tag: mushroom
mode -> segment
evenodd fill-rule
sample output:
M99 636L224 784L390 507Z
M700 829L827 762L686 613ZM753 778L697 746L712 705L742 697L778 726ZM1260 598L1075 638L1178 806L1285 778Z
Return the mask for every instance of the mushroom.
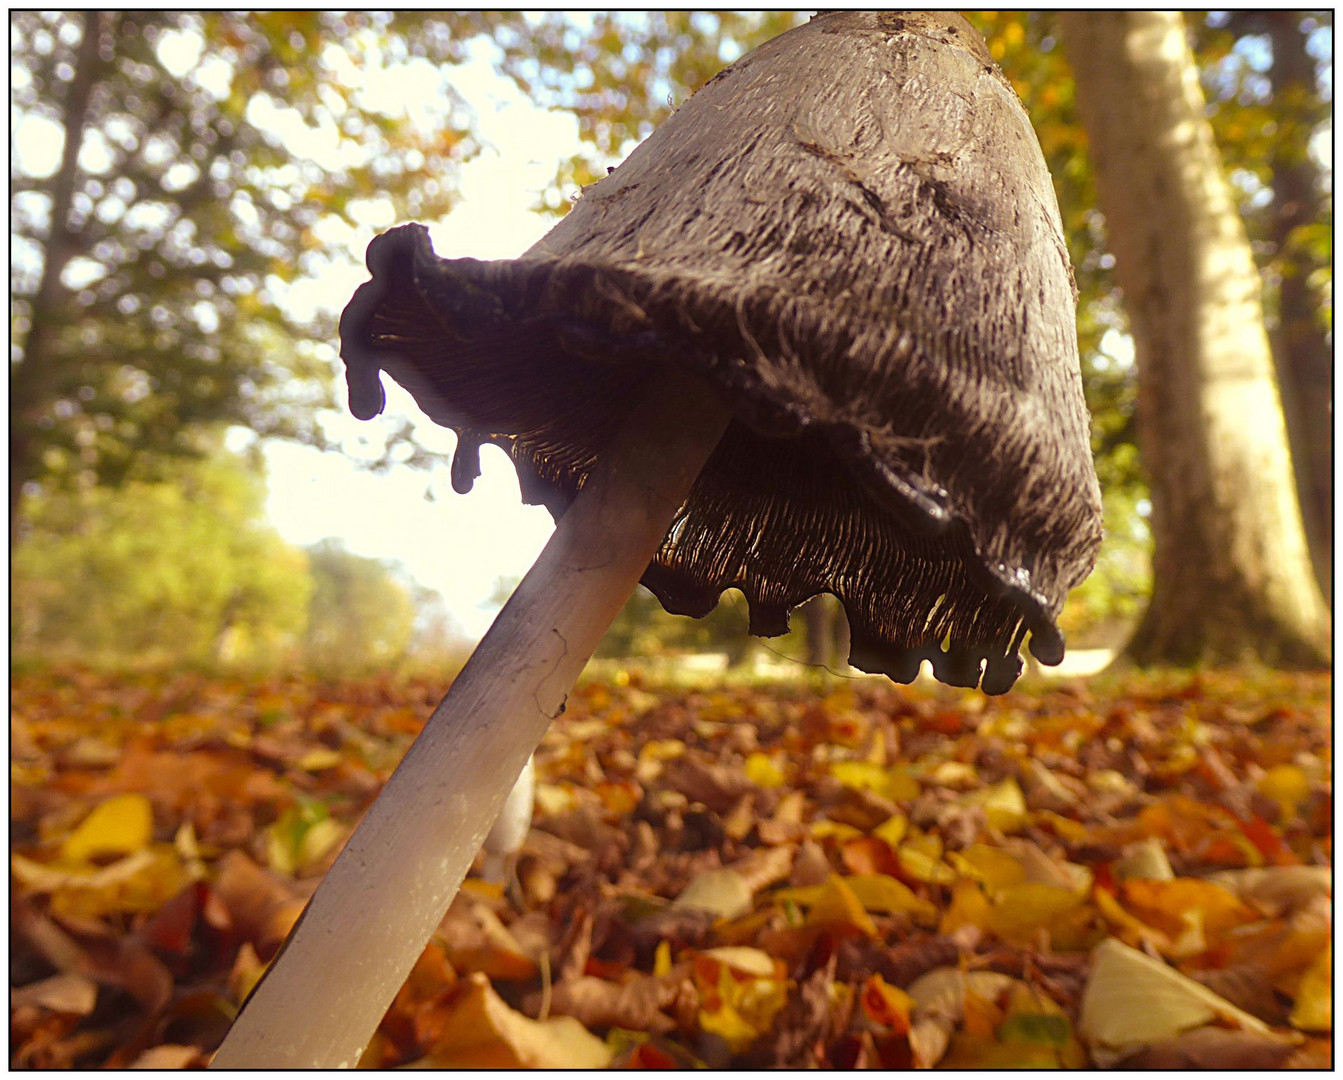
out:
M501 446L516 464L525 502L544 504L557 519L556 532L338 859L214 1060L217 1066L352 1065L458 887L510 788L614 614L640 579L670 612L703 617L730 586L746 594L753 634L784 633L791 608L824 591L840 598L851 626L851 663L908 683L926 658L940 681L1002 694L1019 676L1024 637L1041 663L1059 663L1064 643L1055 621L1067 592L1089 574L1100 539L1100 504L1077 357L1072 278L1051 180L1024 110L976 32L957 15L828 12L745 55L702 88L520 259L494 262L436 257L423 226L405 225L374 239L366 256L373 279L359 289L340 322L352 412L367 419L383 408L382 370L406 388L429 417L458 431L453 486L469 491L484 442Z

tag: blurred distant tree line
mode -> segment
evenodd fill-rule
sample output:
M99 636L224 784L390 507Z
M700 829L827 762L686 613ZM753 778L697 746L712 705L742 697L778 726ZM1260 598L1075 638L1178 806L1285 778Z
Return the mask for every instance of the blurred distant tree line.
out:
M314 296L303 284L373 228L440 217L455 203L457 168L478 149L471 106L453 88L453 67L483 54L542 106L574 112L584 144L539 199L540 210L562 214L578 189L601 176L722 65L807 17L793 12L226 14L222 12L11 12L11 148L46 147L46 157L11 152L11 537L15 541L12 625L16 643L54 642L61 634L90 648L144 634L196 656L260 653L324 629L307 643L312 655L338 648L342 610L325 591L338 577L354 590L359 574L321 570L330 550L296 556L258 525L259 495L243 481L253 459L221 458L222 432L229 425L327 446L321 418L335 405L335 317L347 297ZM1198 12L1185 16L1214 133L1258 267L1303 517L1316 571L1327 592L1332 556L1332 171L1327 151L1332 101L1330 12ZM1064 610L1065 629L1076 637L1136 618L1151 591L1148 479L1137 441L1138 382L1125 312L1057 19L1049 13L970 13L1029 110L1056 183L1080 293L1079 336L1108 533L1099 568ZM405 428L388 432L386 459L424 461ZM396 649L397 634L366 623L371 654ZM109 600L113 562L141 583ZM390 71L417 93L388 92L375 76ZM170 572L170 551L198 571Z
M451 659L460 647L437 593L419 587L390 562L355 555L330 538L303 550L286 543L263 521L263 483L241 456L219 451L206 458L164 462L160 478L31 495L24 539L12 555L11 650L17 661L82 660L108 664L183 663L267 669L282 663L333 673Z

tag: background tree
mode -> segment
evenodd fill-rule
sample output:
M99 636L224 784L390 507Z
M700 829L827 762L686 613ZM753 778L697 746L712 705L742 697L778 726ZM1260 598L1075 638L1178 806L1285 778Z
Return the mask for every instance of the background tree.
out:
M149 476L168 457L204 452L220 422L319 443L321 409L331 403L335 298L299 294L294 284L332 259L356 257L341 244L358 228L390 224L401 217L437 217L452 205L456 164L473 149L458 100L438 68L410 69L408 79L435 107L407 109L407 98L374 94L367 72L411 59L406 41L385 41L386 16L289 13L235 15L156 12L17 12L11 14L11 118L28 152L15 157L11 176L11 353L10 504L12 528L20 499L34 484L117 483L132 475Z
M1151 486L1155 545L1153 597L1129 651L1138 661L1192 663L1262 658L1271 662L1318 663L1328 658L1329 619L1309 565L1253 255L1216 149L1181 17L1155 13L1086 13L1062 19L1099 190L1138 353L1141 444Z
M307 549L313 580L307 632L303 644L305 660L314 670L349 673L373 665L385 668L404 660L414 635L416 614L410 587L396 578L395 567L383 560L367 558L348 552L340 541L327 539Z
M1315 570L1327 602L1332 582L1332 272L1332 179L1314 148L1331 126L1332 15L1327 12L1275 11L1232 11L1191 16L1193 40L1213 124L1263 278L1266 313L1297 480L1297 489Z
M308 598L312 591L306 556L280 539L263 521L264 486L241 458L218 449L208 458L165 465L160 482L130 481L121 486L32 495L28 530L12 554L11 641L18 659L96 658L110 662L269 663L297 648L308 622Z

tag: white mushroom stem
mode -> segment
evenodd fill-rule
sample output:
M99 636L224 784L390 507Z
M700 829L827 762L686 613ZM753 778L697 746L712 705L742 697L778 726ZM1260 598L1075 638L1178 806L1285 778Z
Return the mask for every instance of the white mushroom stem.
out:
M483 844L482 850L484 857L481 875L484 880L506 885L516 881L516 863L518 854L529 833L534 810L535 784L534 758L529 757Z
M237 1019L211 1063L216 1068L354 1067L383 1015L442 918L515 781L594 650L657 551L730 416L709 387L687 375L670 370L649 381L649 388L570 506L541 555L516 590L323 880L283 948Z

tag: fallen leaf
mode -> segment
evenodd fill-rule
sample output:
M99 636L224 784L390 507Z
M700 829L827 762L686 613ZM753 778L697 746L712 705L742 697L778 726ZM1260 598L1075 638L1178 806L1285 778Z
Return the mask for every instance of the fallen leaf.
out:
M31 1006L76 1016L86 1016L93 1010L97 995L97 985L93 980L81 974L66 972L20 987L11 989L11 1008Z
M696 908L711 912L725 919L736 919L753 909L753 896L750 885L742 875L733 869L721 868L704 872L694 877L673 902L673 907Z
M860 992L860 1000L864 1014L871 1022L899 1034L907 1033L910 1028L910 1013L914 1005L914 999L905 991L891 985L878 974L874 974L866 980Z
M1294 1027L1304 1031L1323 1032L1332 1030L1332 947L1331 943L1311 966L1302 979L1298 990L1295 1004L1290 1016L1290 1021Z
M144 1051L130 1064L129 1069L180 1070L200 1065L204 1056L202 1050L195 1046L168 1044L162 1044Z
M605 1068L613 1056L609 1047L570 1016L560 1016L538 1022L509 1007L494 991L485 975L474 972L462 981L435 1044L425 1056L404 1067L413 1068L456 1069L511 1068L568 1069Z
M1159 881L1169 881L1174 879L1175 875L1161 843L1156 838L1151 837L1126 849L1123 857L1114 864L1113 873L1116 879L1123 880L1132 878Z
M831 764L830 773L845 786L869 791L895 802L910 801L917 797L921 790L919 783L903 767L891 768L864 761L839 761Z
M923 925L934 925L938 916L938 908L929 901L922 898L902 882L886 874L853 874L842 879L866 911L888 914L908 914Z
M1145 1047L1214 1021L1262 1036L1271 1036L1271 1030L1261 1021L1163 963L1111 938L1101 943L1092 951L1093 967L1081 1003L1079 1034L1089 1045L1096 1061L1104 1066L1122 1060Z
M96 856L130 854L146 847L152 839L153 827L153 811L149 800L141 794L129 793L111 797L98 805L64 841L60 849L62 858L73 861L84 861Z
M674 999L676 989L669 970L667 977L651 976L637 976L624 984L588 976L581 976L556 984L551 991L550 1010L552 1015L572 1017L588 1028L613 1027L664 1034L675 1029L676 1023L660 1010ZM528 999L529 1004L539 1004L541 997L539 993Z
M1173 1070L1185 1071L1194 1069L1238 1072L1246 1070L1266 1070L1279 1068L1295 1049L1291 1042L1250 1032L1209 1025L1154 1042L1120 1062L1120 1067L1128 1069Z
M776 788L783 787L787 780L786 773L775 757L760 751L756 751L748 755L743 765L744 775L754 784L763 788Z
M1226 888L1244 901L1270 917L1285 915L1306 905L1317 897L1332 897L1332 868L1325 866L1274 866L1268 867L1221 871L1210 876L1208 880Z
M770 1028L774 1018L787 1002L789 981L780 977L773 958L757 949L733 948L698 954L691 960L694 982L700 996L698 1019L701 1030L722 1038L732 1052L740 1052Z

